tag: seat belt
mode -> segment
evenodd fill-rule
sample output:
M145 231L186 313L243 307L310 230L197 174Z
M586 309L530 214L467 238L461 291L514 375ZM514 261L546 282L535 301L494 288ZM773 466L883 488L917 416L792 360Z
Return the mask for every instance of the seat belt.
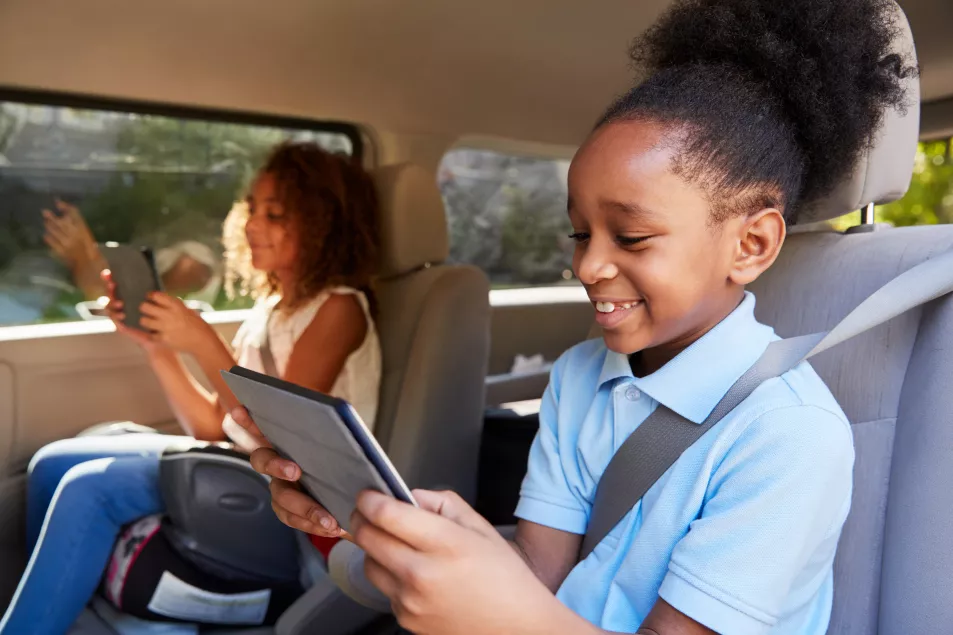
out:
M582 547L580 560L584 559L639 501L647 491L685 451L744 400L764 381L780 376L812 357L920 305L953 292L953 251L949 251L918 264L886 283L853 310L830 331L773 341L758 360L729 390L701 425L692 422L660 404L626 440L612 458L599 482Z
M265 325L264 332L259 347L259 351L262 363L264 374L268 375L275 378L281 379L272 350L270 346L270 325L273 311L269 313Z

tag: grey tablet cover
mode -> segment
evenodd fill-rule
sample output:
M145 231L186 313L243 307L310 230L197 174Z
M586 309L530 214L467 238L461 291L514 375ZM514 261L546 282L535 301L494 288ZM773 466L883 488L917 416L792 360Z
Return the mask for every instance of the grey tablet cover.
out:
M324 403L302 394L297 394L230 372L222 372L222 376L233 393L249 412L261 431L279 454L297 463L302 469L301 483L309 494L325 507L345 530L349 530L351 517L358 494L367 488L395 495L348 428L332 403ZM301 388L302 393L311 392ZM401 481L401 486L410 494Z
M140 306L146 301L148 293L160 290L160 284L153 264L150 260L149 252L129 245L115 243L100 246L101 251L106 260L116 287L117 298L123 302L124 324L132 328L141 329L139 322L141 317Z

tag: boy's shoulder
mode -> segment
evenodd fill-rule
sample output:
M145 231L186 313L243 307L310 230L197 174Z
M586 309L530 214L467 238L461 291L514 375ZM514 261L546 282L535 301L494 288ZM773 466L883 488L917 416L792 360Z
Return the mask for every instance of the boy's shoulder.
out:
M766 380L725 419L731 419L732 427L745 427L759 421L796 420L809 419L823 425L833 425L838 428L850 430L848 419L825 383L809 363L805 362L778 377ZM587 395L592 399L598 389L607 361L609 353L602 338L595 338L575 345L562 354L553 365L551 384L558 394L567 394L579 397ZM774 426L769 425L764 432L771 433ZM711 365L718 364L718 360L710 360ZM814 427L809 424L804 424L803 429ZM829 431L841 436L841 431Z
M562 353L553 365L551 376L551 385L561 391L565 388L594 391L605 362L608 351L602 338L596 338L587 340L575 345Z

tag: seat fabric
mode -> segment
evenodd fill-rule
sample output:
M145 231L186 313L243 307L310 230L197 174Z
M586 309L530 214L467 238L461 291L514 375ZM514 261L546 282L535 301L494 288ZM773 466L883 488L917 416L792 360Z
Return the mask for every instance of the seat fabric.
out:
M841 635L896 635L913 632L939 632L953 624L953 540L948 534L953 522L953 424L953 395L945 385L953 374L953 297L946 297L910 312L812 359L812 365L826 382L851 421L856 451L852 508L840 540L835 565L835 601L829 633ZM821 331L830 327L879 287L903 271L933 255L953 249L953 225L891 229L844 235L833 232L796 234L789 237L776 264L751 287L757 298L756 315L761 322L772 325L781 337Z

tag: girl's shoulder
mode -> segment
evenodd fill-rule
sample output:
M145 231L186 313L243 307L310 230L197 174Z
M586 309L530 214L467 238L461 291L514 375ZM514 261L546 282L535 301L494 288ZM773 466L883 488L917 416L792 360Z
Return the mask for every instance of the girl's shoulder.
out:
M356 299L366 317L370 322L370 309L367 297L362 291L349 287L342 286L325 288L310 299L302 303L291 312L283 313L281 319L284 323L305 327L313 321L318 312L325 303L334 296L351 296Z

